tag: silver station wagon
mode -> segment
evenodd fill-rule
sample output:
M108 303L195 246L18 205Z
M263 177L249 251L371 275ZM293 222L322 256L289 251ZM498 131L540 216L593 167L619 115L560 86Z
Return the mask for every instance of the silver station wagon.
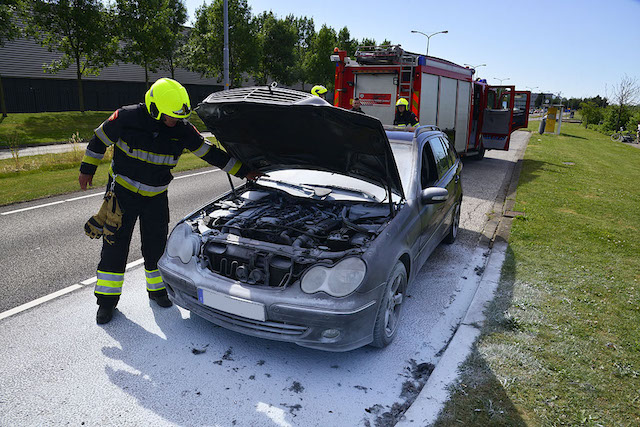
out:
M245 334L329 351L346 351L366 345L385 347L395 338L408 285L441 241L453 243L458 231L462 193L460 178L462 165L442 131L432 125L410 129L384 128L378 119L332 106L325 101L302 92L271 87L254 87L214 93L199 105L198 114L230 155L266 175L253 182L247 182L190 214L173 229L159 267L171 299L178 305L218 325Z

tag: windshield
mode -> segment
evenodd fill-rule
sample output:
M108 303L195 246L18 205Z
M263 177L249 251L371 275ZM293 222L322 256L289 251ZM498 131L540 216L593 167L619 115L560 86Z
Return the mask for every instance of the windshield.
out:
M348 201L365 201L377 203L386 202L386 190L381 187L356 178L330 172L301 169L283 169L285 170L269 171L266 177L257 180L258 184L267 187L280 189L294 196L314 198L325 200ZM394 194L394 202L400 201L400 197Z

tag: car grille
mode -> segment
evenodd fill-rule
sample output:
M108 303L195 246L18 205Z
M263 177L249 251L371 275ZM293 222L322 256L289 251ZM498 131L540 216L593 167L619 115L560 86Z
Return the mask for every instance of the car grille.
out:
M215 92L205 99L204 103L222 103L241 101L266 102L264 103L289 105L313 96L308 93L274 87L262 86L261 87L241 88L224 91Z
M258 321L223 312L203 305L197 299L190 296L186 296L190 303L189 309L197 314L202 313L203 317L208 317L213 318L217 321L233 327L264 333L268 334L275 338L279 336L285 337L301 336L306 332L308 328L304 326L289 324L289 323L270 321Z

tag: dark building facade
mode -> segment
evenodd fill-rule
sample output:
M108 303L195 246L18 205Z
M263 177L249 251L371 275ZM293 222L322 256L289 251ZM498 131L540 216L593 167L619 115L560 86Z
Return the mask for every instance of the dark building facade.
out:
M54 74L43 72L43 65L62 57L58 52L50 52L31 39L25 38L7 42L0 49L0 73L4 90L7 113L16 113L79 110L78 91L75 65ZM98 76L83 76L83 86L85 109L106 111L113 110L121 106L143 101L146 89L144 68L128 63L122 63L104 68ZM191 98L192 105L196 105L211 93L223 89L222 83L216 79L202 78L199 74L182 69L175 69L175 78L186 87ZM149 73L150 84L161 77L171 77L170 72L161 70L156 73Z

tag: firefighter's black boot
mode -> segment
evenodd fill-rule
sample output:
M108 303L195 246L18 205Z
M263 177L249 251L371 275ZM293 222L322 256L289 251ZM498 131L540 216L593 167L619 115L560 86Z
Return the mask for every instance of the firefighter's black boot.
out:
M110 297L98 296L97 303L99 306L96 317L97 324L105 324L110 322L113 316L116 306L118 302L119 298Z
M162 289L164 290L156 291L150 291L148 292L149 296L149 299L153 300L161 307L167 308L172 306L173 304L169 298L166 289Z

